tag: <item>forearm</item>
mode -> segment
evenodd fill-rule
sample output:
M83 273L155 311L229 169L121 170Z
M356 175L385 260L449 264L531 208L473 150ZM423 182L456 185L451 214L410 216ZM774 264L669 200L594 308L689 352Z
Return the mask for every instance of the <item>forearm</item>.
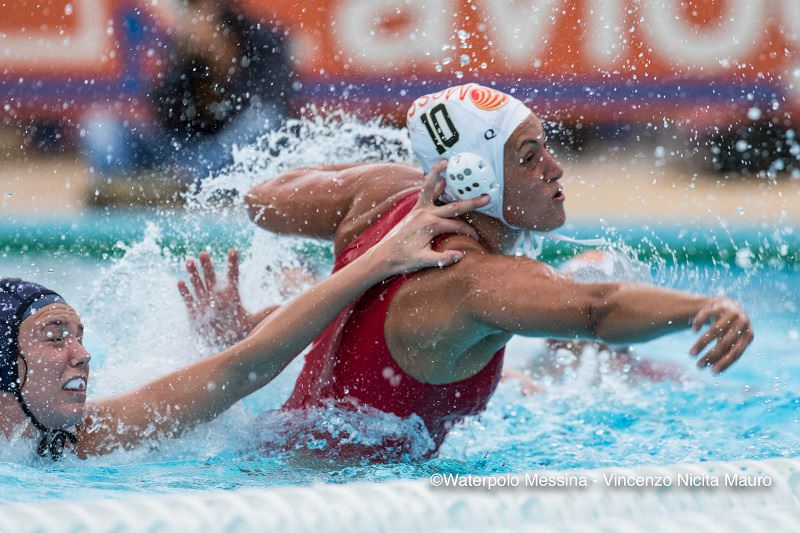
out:
M610 289L598 297L596 303L592 307L592 320L594 337L604 341L615 343L629 343L646 341L690 327L692 320L703 306L710 302L708 297L677 291L664 289L640 283L623 283L608 284Z
M249 326L249 329L247 335L250 335L258 326L262 322L271 314L275 311L281 306L278 305L272 305L264 308L254 313L248 315L247 321Z
M99 443L91 453L104 453L115 448L133 446L146 439L174 437L197 424L213 419L239 400L273 380L345 307L365 290L392 274L391 265L377 264L369 252L346 267L279 308L262 321L248 337L225 351L167 375L133 392L96 403L93 408L100 432L93 439Z
M562 276L544 265L529 260L494 256L475 261L467 266L470 282L466 300L461 307L469 312L471 321L488 327L488 333L497 330L522 336L595 339L615 343L639 342L686 328L708 298L642 284L625 282L579 283Z

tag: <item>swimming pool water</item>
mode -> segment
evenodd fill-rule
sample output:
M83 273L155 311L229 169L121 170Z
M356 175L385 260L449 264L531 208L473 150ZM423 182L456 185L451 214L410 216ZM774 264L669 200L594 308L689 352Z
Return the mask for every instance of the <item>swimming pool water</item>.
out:
M136 492L163 493L310 483L320 481L338 483L426 477L435 472L486 474L538 470L798 456L800 448L800 317L800 273L795 268L746 270L687 264L659 269L655 277L686 289L712 293L723 292L742 301L752 317L756 339L741 361L718 378L697 370L687 352L696 337L687 331L637 346L636 355L679 365L685 374L682 382L637 382L624 372L608 370L601 354L586 354L582 366L558 379L543 381L546 393L523 397L514 383L502 383L484 414L453 429L437 457L382 464L309 459L303 453L269 451L270 443L278 439L283 418L269 413L287 397L300 364L299 359L277 380L218 419L156 449L143 449L85 461L70 458L56 464L32 458L31 448L19 443L6 443L0 453L0 500L82 499L100 496L119 499ZM119 260L85 262L76 258L6 257L0 260L0 271L36 279L60 289L79 311L89 328L85 342L94 356L89 398L126 390L212 351L193 338L172 281L179 273L179 262L167 260L145 240ZM276 300L274 286L255 280L265 271L247 260L243 265L243 284L256 287L250 304ZM508 364L522 366L540 349L540 340L514 339L508 351ZM318 422L330 425L344 424L337 413L325 413ZM373 429L397 423L389 417L365 424Z

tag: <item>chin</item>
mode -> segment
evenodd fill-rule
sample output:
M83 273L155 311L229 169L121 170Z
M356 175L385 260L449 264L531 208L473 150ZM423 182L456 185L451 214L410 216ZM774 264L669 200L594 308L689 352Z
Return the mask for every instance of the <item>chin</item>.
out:
M541 232L547 232L555 230L564 225L566 216L565 218L563 211L559 215L551 217L545 220L538 220L531 224L527 225L526 229Z
M71 403L62 405L54 415L51 427L62 428L62 429L74 426L80 423L84 419L85 402L80 402L78 403Z
M540 210L534 209L526 213L525 211L515 213L508 210L506 217L509 223L513 226L530 231L546 232L554 230L564 225L566 219L566 215L563 206L550 206L545 207Z
M566 215L564 211L562 210L560 214L553 222L553 224L550 230L554 230L561 227L565 224L566 220Z

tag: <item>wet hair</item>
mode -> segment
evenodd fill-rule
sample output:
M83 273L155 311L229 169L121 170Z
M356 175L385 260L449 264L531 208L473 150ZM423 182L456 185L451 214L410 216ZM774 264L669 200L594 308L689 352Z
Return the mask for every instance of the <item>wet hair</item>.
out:
M39 456L50 456L54 461L63 455L63 449L67 440L73 443L78 439L75 435L62 429L48 428L36 418L22 396L21 391L25 380L24 376L20 379L17 362L22 359L27 373L27 364L19 349L19 329L22 322L28 317L42 308L55 303L67 303L59 294L41 285L16 278L1 278L0 283L0 392L12 393L18 402L22 410L36 428L43 433L37 449Z

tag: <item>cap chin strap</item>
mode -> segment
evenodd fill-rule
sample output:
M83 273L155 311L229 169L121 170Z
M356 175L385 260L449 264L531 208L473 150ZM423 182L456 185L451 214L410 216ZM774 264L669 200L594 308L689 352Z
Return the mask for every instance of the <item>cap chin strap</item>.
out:
M535 259L540 255L543 248L543 241L546 238L556 241L568 242L582 246L600 246L608 244L608 241L602 238L586 239L577 239L569 237L553 232L539 232L531 230L524 230L517 242L516 247L522 251L524 255Z
M43 434L37 446L37 454L42 457L49 457L54 461L58 460L62 458L67 439L71 444L75 444L78 440L75 434L62 429L50 429L43 425L33 414L22 397L21 393L18 388L15 394L22 410L31 421L34 426Z
M43 434L37 446L37 454L42 457L49 457L54 461L58 460L62 458L67 439L72 444L76 444L78 439L74 433L61 429L52 429L47 427L39 421L32 412L22 396L21 389L21 384L14 388L13 392L23 412L30 420L34 427Z

